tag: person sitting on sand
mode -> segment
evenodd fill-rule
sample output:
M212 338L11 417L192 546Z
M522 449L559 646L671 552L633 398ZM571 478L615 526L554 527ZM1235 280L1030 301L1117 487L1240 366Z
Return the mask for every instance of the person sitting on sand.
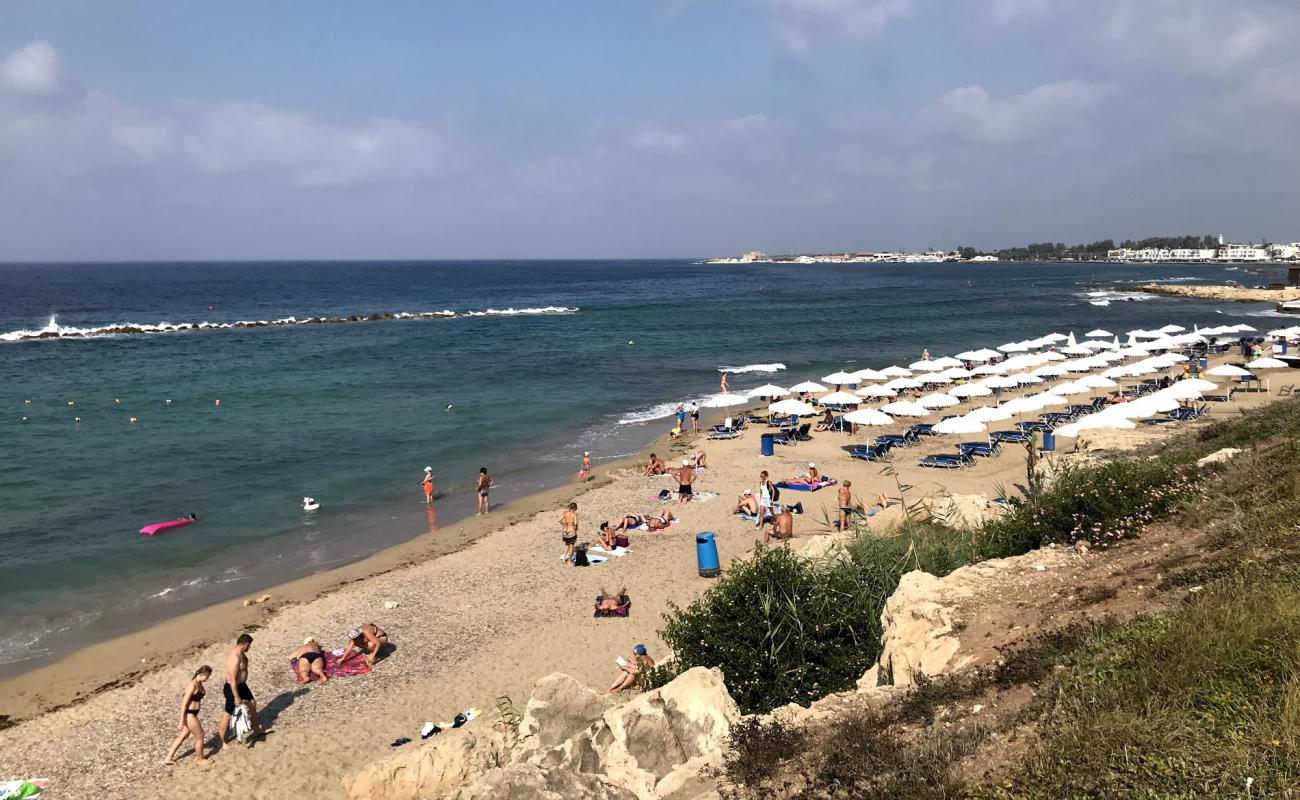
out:
M759 507L757 500L750 489L745 489L741 495L737 497L737 503L732 513L741 514L752 516L757 516Z
M772 536L780 540L787 540L794 537L793 524L793 516L789 508L782 506L777 508L770 536L767 529L764 529L764 544L769 543Z
M321 647L314 637L307 637L301 646L291 653L291 662L295 669L298 684L308 683L314 676L324 683L329 682L324 670L324 655Z
M626 587L622 588L616 593L610 593L602 586L600 589L600 599L596 606L596 610L601 611L617 611L622 608L623 600L626 596Z
M170 747L164 761L165 765L172 766L177 752L189 736L194 736L196 761L201 766L209 763L203 752L205 738L199 715L202 701L206 694L204 683L212 673L212 668L204 664L196 671L188 682L183 696L178 727L179 734Z
M352 629L348 635L348 643L339 659L339 664L345 661L354 653L360 653L364 655L367 663L373 666L383 645L388 643L388 637L385 631L373 623L366 623Z
M607 550L613 550L617 545L617 533L627 529L623 527L627 522L627 517L620 523L618 528L612 528L608 522L602 522L599 527L598 532L598 543Z
M661 475L666 473L667 469L666 465L655 453L651 453L649 462L643 474L647 477Z
M697 472L708 468L707 463L707 456L705 451L700 451L694 455L695 468Z
M648 655L646 647L642 644L637 644L634 648L631 660L618 659L620 674L607 690L606 694L614 694L635 686L639 688L641 671L654 666L655 662Z

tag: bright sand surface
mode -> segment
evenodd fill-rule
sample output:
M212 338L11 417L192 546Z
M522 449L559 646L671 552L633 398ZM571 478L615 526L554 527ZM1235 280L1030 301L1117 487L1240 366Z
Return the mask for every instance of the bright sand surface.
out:
M890 428L862 428L856 436L828 432L761 458L757 426L732 442L657 441L652 448L674 466L686 452L704 448L711 467L696 480L696 490L717 492L718 496L681 505L652 499L675 482L669 477L646 478L634 463L597 465L595 482L553 490L463 525L437 532L356 565L272 589L263 605L223 604L100 646L0 685L0 712L25 720L0 732L3 778L41 775L52 779L53 796L64 798L288 797L303 791L338 797L341 777L392 752L388 743L399 737L416 738L424 720L443 721L469 706L484 708L483 726L490 723L497 697L508 694L520 710L535 679L559 670L601 689L615 676L614 658L642 642L657 659L665 652L656 634L668 602L687 603L712 583L697 575L694 532L715 531L723 565L754 549L755 528L729 513L740 490L757 486L757 473L765 468L775 480L793 476L811 460L829 477L852 480L854 493L867 504L879 491L898 496L895 479L882 474L881 465L849 460L845 447L906 426L903 420ZM249 683L275 733L251 748L232 745L206 769L197 769L188 743L172 768L160 763L178 722L180 697L192 671L204 662L216 668L200 717L211 744L220 714L223 654L238 631L255 623ZM994 484L1012 485L1024 475L1024 450L1012 446L963 470L926 470L915 465L916 456L952 450L957 437L935 437L916 448L896 452L892 463L913 501L926 494L991 495ZM287 654L310 634L327 647L340 646L349 627L369 620L385 627L396 647L369 675L298 687L288 669ZM632 532L631 554L584 570L561 564L558 518L563 504L577 498L583 540L593 538L597 523L630 512L644 515L668 504L684 521L663 533ZM822 521L835 515L835 487L812 493L783 491L782 501L803 500L806 513L795 521L799 540L828 531ZM1270 370L1268 392L1239 393L1230 404L1209 404L1215 418L1276 399L1279 387L1300 382L1300 370ZM614 591L626 585L633 602L628 619L592 619L593 599L602 586ZM1180 423L1120 438L1155 438L1188 427ZM1111 440L1104 432L1087 432L1084 440L1103 447ZM1057 450L1072 450L1075 442L1061 438Z

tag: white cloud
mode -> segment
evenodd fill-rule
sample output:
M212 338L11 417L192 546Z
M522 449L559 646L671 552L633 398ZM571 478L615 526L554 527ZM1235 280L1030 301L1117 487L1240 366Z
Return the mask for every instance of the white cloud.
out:
M38 94L53 93L58 87L59 60L56 51L47 41L33 42L10 54L0 65L0 76L7 85L18 92Z
M989 145L1050 144L1078 128L1097 108L1105 93L1104 87L1080 81L1065 81L1040 85L1026 93L1000 98L991 97L980 85L952 89L920 112L919 118L923 128L943 138Z
M824 40L848 38L865 38L879 34L892 20L909 15L915 0L764 0L771 12L773 30L784 46L792 52L803 55L810 53L818 43Z
M1285 9L1271 5L1234 3L1223 0L1144 0L1137 2L1110 0L1100 41L1109 50L1128 60L1146 62L1195 74L1230 76L1290 57L1300 33L1300 10L1293 5Z

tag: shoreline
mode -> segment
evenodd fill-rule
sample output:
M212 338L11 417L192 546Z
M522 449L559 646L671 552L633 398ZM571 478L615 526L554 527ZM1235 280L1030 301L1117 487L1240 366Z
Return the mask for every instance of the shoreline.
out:
M1278 289L1259 289L1241 286L1217 285L1184 285L1150 283L1137 285L1138 290L1163 296L1193 299L1248 303L1282 303L1300 300L1300 287L1289 287Z
M548 510L558 511L567 502L617 481L612 473L647 461L649 452L669 449L669 434L664 433L632 455L593 465L595 477L584 485L570 481L504 502L487 516L467 515L439 528L436 534L422 533L409 540L391 545L361 559L316 573L273 584L161 620L134 631L80 646L53 660L0 679L0 696L7 700L0 709L0 730L83 702L109 690L130 686L147 676L229 638L233 630L256 632L279 612L320 599L353 584L462 552L486 537L532 519ZM712 409L702 409L701 424L710 417ZM158 645L159 640L184 644Z

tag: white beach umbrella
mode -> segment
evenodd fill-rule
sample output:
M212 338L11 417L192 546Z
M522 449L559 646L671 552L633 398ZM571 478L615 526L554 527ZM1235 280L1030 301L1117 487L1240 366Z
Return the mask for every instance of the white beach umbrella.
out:
M1004 353L1015 353L1026 352L1029 348L1027 344L1023 342L1009 342L997 347L998 350Z
M854 383L868 381L881 381L886 380L889 376L870 368L865 368L852 373L855 380L850 382Z
M937 371L945 368L941 365L937 364L936 360L925 359L908 364L908 369L915 371Z
M1000 406L987 406L974 409L965 415L966 418L980 421L984 423L1008 419L1012 416L1011 412Z
M958 398L973 397L986 397L992 395L992 389L978 384L965 384L949 389L948 394Z
M1050 393L1055 395L1068 396L1086 393L1091 391L1088 386L1083 386L1073 382L1066 382L1055 386L1051 388Z
M1099 328L1088 332L1084 335L1090 338L1099 337L1110 337L1114 335L1110 332Z
M1042 408L1067 406L1071 403L1064 397L1057 395L1053 392L1048 392L1033 396Z
M1004 367L1005 371L1012 372L1039 366L1044 362L1041 356L1037 355L1031 355L1025 354L1011 357L1006 359L1000 366Z
M1001 355L998 351L987 348L983 348L975 350L957 354L957 358L967 361L974 362L986 362L991 359L999 357Z
M953 378L941 373L931 373L923 375L919 379L923 385L936 385L953 383Z
M1120 362L1126 360L1126 357L1117 352L1100 352L1091 358L1103 363L1110 364Z
M1092 389L1113 388L1117 386L1116 382L1100 375L1087 375L1074 382L1078 385Z
M1039 384L1044 382L1044 378L1032 373L1018 373L1009 377L1017 381L1018 385L1032 385Z
M933 393L920 398L915 402L927 408L941 408L954 406L959 404L960 400L950 395L942 393Z
M1258 330L1256 328L1248 324L1243 323L1232 326L1235 332L1255 332Z
M969 378L974 374L969 370L959 367L952 367L935 374L951 378Z
M1044 363L1053 362L1059 362L1067 360L1067 356L1055 351L1049 351L1041 354L1040 353L1039 360Z
M892 365L881 370L880 369L880 374L886 377L908 377L912 375L911 371L902 367L896 365Z
M718 408L745 404L752 402L752 398L740 394L724 393L712 397L706 400L702 405L707 408Z
M845 414L844 420L850 423L861 425L878 426L894 424L894 420L885 413L875 409L860 409Z
M806 381L790 387L790 392L799 393L807 392L814 393L827 391L827 387L812 381Z
M1039 410L1044 407L1042 400L1043 395L1031 395L1013 399L1003 403L998 407L1010 414L1021 414Z
M1164 333L1178 333L1186 330L1186 328L1182 326L1174 324L1168 324L1158 329L1159 332Z
M1090 348L1079 345L1063 347L1059 352L1067 355L1084 356L1091 355L1093 351Z
M1067 372L1087 372L1094 368L1094 366L1081 359L1078 359L1064 362L1060 364Z
M1266 369L1285 368L1289 366L1287 363L1279 359L1267 357L1263 357L1249 362L1245 365L1251 369Z
M1101 377L1112 379L1130 377L1129 367L1125 366L1117 366L1105 370L1100 373Z
M811 405L795 399L790 399L777 402L769 406L769 415L786 416L793 415L804 416L815 415L818 411Z
M922 417L930 414L931 410L914 402L906 401L898 401L884 405L880 409L881 411L893 416L905 416Z
M1175 382L1174 386L1180 386L1185 385L1196 389L1203 393L1215 392L1219 389L1218 385L1206 380L1198 378L1189 378Z
M823 377L822 380L833 385L842 385L854 383L858 380L855 375L841 371L838 371Z
M1031 374L1041 377L1057 377L1066 374L1067 370L1059 364L1050 364L1034 369Z
M1109 429L1135 429L1137 425L1127 418L1114 416L1110 417L1095 413L1078 421L1056 428L1053 433L1059 437L1075 437L1080 433L1086 430Z
M1019 386L1019 381L1010 376L995 375L978 382L989 388L997 388L1001 389L1014 388Z
M1161 391L1170 397L1181 400L1200 399L1205 392L1210 390L1203 389L1199 384L1194 384L1191 380L1179 381ZM1211 387L1216 388L1213 384L1209 384Z
M1080 346L1088 348L1093 351L1110 350L1118 349L1118 344L1104 339L1089 339L1080 343Z
M819 399L820 403L826 405L848 405L861 403L862 399L860 396L849 392L839 391L825 395Z
M1004 364L986 364L976 367L971 370L972 375L989 375L1006 373L1008 370Z
M893 389L880 385L872 385L859 388L855 393L862 397L893 397L898 393Z
M931 362L937 365L942 369L953 368L958 368L962 367L962 363L959 359L947 356L944 356Z
M1245 377L1251 374L1248 370L1229 364L1224 364L1211 368L1205 372L1209 375L1227 377Z
M922 384L920 380L908 377L899 377L887 382L884 386L891 389L909 389L920 388Z
M968 434L984 432L986 428L985 424L978 420L971 419L965 416L957 416L936 423L932 428L935 433L942 434Z
M771 384L767 384L748 391L749 397L768 398L781 397L790 394L790 390Z

